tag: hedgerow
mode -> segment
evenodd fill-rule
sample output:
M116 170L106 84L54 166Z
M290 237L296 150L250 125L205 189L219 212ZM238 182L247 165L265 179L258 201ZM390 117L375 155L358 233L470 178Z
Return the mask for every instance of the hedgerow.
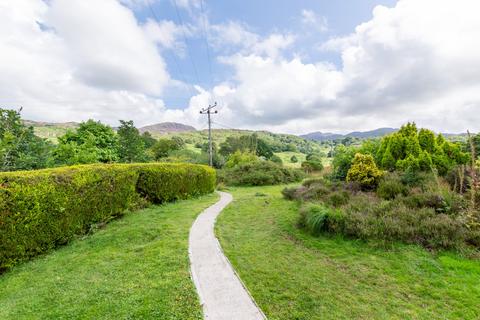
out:
M61 168L7 173L0 173L0 272L22 261L66 243L76 235L87 233L92 225L107 222L124 212L147 202L159 203L212 192L214 190L216 178L214 170L205 166L186 164L163 164L102 164L66 167Z

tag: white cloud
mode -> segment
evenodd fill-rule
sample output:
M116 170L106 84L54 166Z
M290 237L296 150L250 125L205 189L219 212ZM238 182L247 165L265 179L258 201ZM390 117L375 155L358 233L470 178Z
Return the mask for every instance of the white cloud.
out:
M169 77L163 60L156 50L155 44L138 24L131 11L114 0L93 1L77 0L56 0L46 3L40 0L18 0L13 4L7 0L0 0L0 99L0 105L8 107L24 107L23 116L34 119L56 121L84 120L92 117L113 124L120 118L133 119L142 124L155 117L162 119L169 116L162 100L151 98L150 95L161 95L165 88L176 84Z
M236 116L230 120L240 125L268 128L285 131L302 132L313 130L334 130L369 129L380 126L398 126L407 121L416 121L421 125L442 131L480 130L480 112L473 112L480 109L480 38L478 34L480 23L476 13L480 11L480 3L466 0L452 2L428 0L400 0L394 8L376 7L371 20L358 26L353 34L331 40L323 47L338 50L342 57L343 66L338 69L324 63L306 64L297 58L290 60L278 56L274 59L266 58L255 52L237 54L222 60L234 67L236 84L234 91L226 99L230 104L229 108L236 111Z
M313 11L311 10L304 9L301 13L302 17L301 21L304 26L311 29L311 30L319 32L326 32L328 29L328 22L326 17L318 15Z

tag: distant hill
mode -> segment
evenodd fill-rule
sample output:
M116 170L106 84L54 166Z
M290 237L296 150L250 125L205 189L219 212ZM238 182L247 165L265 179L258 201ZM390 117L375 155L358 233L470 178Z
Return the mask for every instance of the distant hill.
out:
M196 131L196 129L192 126L187 125L179 123L171 122L162 122L164 123L160 123L139 128L140 133L149 132L153 135L156 134L163 134L174 133L187 132Z
M51 142L55 143L57 142L57 138L65 134L69 130L75 130L79 125L79 123L75 122L58 123L44 122L28 120L23 120L23 122L26 126L30 126L34 128L35 135L48 140Z
M356 131L346 134L325 133L319 132L314 132L299 136L309 140L322 141L330 141L342 139L348 137L358 138L363 139L379 137L392 133L398 130L393 128L379 128L374 130L361 132L362 131Z

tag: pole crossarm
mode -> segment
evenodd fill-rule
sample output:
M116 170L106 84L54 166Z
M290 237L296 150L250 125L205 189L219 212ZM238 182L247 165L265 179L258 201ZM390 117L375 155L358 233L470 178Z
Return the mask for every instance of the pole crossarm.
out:
M199 114L207 114L208 118L208 129L209 149L209 163L213 168L213 151L212 144L211 125L211 113L216 114L219 112L216 110L211 111L217 106L217 102L214 103L214 104L202 109Z

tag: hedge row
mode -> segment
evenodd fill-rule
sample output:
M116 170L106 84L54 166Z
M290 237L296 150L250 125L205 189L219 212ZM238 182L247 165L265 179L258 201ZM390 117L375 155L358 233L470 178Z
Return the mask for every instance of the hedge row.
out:
M214 190L216 178L214 170L206 166L187 164L103 164L67 167L34 171L0 173L0 272L22 261L66 243L75 235L87 233L92 225L108 221L124 212L145 202L158 203L209 193Z

